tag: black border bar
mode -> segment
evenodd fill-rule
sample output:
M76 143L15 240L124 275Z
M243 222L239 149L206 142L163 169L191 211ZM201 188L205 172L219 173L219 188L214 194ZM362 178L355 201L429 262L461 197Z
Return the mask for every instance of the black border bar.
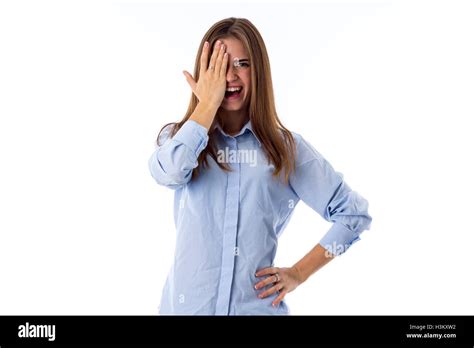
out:
M0 348L7 348L17 346L102 345L106 344L135 346L139 345L202 344L254 344L277 345L286 344L290 347L303 344L318 345L336 345L376 344L429 346L440 345L474 347L474 316L231 316L227 317L221 316L0 316ZM47 337L19 337L20 329L25 333L27 326L33 336L43 332L47 336L47 330L45 325L54 325L55 333L54 342ZM33 325L41 325L43 330L36 326L32 329Z

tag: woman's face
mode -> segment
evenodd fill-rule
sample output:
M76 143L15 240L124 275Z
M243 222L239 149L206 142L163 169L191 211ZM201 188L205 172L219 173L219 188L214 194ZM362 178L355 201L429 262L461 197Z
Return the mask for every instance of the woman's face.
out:
M251 82L250 59L247 51L239 40L232 37L220 39L225 45L229 57L226 78L226 93L221 105L221 108L228 111L237 111L242 109L247 106L250 95ZM241 91L232 91L236 87L241 88ZM237 59L240 64L236 64L236 59Z

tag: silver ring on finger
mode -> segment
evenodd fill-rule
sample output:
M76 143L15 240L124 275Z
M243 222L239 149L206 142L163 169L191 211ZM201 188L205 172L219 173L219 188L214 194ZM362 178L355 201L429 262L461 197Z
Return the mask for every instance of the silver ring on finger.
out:
M278 283L281 279L278 273L276 273L274 274L275 278L275 283Z
M213 71L214 70L214 66L210 66L209 69Z

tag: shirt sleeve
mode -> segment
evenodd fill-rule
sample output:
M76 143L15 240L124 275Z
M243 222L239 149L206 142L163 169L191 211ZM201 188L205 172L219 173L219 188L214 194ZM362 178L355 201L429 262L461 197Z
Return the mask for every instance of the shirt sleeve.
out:
M165 128L160 136L159 143L148 161L148 165L151 175L158 184L174 189L186 184L191 179L193 169L198 166L198 157L207 145L208 139L207 129L203 126L192 120L188 120L183 125L171 139L170 134L172 126Z
M298 197L327 221L334 223L319 242L325 249L334 255L339 255L345 252L356 241L360 240L359 236L364 230L369 229L372 219L368 212L368 201L351 189L343 179L343 175L335 171L329 162L305 140L299 135L295 138L297 145L296 171L290 177L290 185Z

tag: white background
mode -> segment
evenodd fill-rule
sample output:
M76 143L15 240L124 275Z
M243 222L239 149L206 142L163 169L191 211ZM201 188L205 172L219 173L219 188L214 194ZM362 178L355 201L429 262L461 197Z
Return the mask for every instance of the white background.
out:
M474 85L474 5L468 1L363 1L290 3L262 2L192 3L81 1L9 1L0 2L0 314L156 314L166 274L172 260L175 233L172 215L172 191L158 186L148 172L147 161L154 149L155 136L164 123L182 119L191 93L181 71L192 71L197 47L206 30L215 22L228 16L247 17L259 28L269 50L279 116L288 128L305 136L345 177L350 186L369 200L373 224L358 243L286 297L293 314L474 314L473 254L474 228L471 221L473 204L472 129ZM301 202L280 241L276 266L291 266L316 244L330 225Z

